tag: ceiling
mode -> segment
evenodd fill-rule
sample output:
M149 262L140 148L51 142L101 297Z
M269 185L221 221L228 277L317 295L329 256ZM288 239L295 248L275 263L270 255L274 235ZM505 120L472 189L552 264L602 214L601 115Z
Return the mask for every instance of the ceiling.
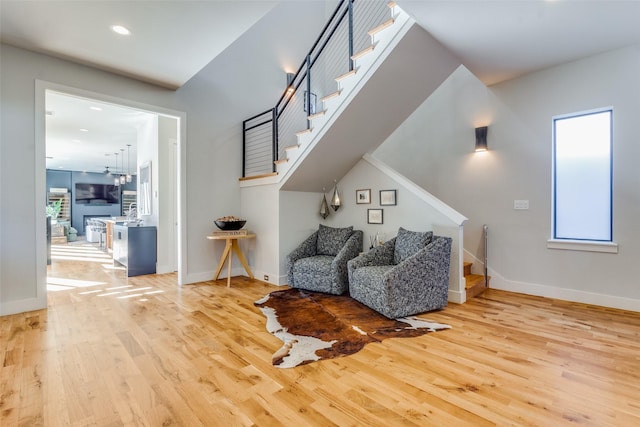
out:
M40 0L31 1L1 0L0 5L0 40L4 43L89 65L172 89L181 87L242 34L280 2L275 0L141 1L62 1ZM606 51L640 43L640 0L396 0L419 24L461 59L463 64L488 86L530 72ZM89 109L91 102L53 97L47 108L55 113L47 118L47 155L53 157L46 163L53 168L73 168L71 158L88 146L72 141L77 140L99 144L91 163L78 170L103 171L105 166L115 165L114 158L104 155L125 148L136 117L142 113L105 106L101 112ZM97 113L103 114L101 122L122 123L122 129L100 136L98 123L91 124ZM121 36L109 30L112 24L122 24L131 30L131 36ZM79 135L77 129L90 127L94 129ZM282 46L273 46L274 50L286 48L287 39Z
M125 174L129 172L136 175L137 141L137 129L147 123L154 116L149 113L115 105L53 92L46 92L46 169L55 169L102 173L108 170L112 173Z

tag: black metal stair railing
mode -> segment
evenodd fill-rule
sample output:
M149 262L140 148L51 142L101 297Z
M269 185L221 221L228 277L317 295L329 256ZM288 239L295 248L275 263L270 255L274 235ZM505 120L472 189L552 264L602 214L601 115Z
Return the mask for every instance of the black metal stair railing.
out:
M257 176L276 172L276 161L286 156L285 148L298 144L296 133L309 128L311 124L308 117L320 112L323 107L321 98L337 91L336 77L343 75L354 69L352 56L370 46L372 40L367 32L391 18L387 1L353 0L341 0L319 36L299 67L292 80L274 107L243 121L243 177Z

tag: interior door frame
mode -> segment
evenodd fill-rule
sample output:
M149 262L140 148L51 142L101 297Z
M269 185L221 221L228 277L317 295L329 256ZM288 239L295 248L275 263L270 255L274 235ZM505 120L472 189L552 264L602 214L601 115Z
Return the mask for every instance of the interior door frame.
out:
M52 91L114 104L155 114L174 118L178 120L177 160L176 164L177 192L177 240L178 286L187 283L186 204L186 112L174 110L99 93L41 80L36 80L35 85L35 186L35 206L44 206L46 199L46 91ZM36 245L36 262L37 298L46 298L47 287L46 258L46 211L42 209L35 215Z

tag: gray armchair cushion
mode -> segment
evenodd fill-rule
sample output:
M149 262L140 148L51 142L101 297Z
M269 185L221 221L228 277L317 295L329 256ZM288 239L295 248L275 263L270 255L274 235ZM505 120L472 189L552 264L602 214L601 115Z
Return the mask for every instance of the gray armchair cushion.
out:
M425 247L431 242L433 235L432 231L424 232L420 232L410 231L400 227L397 234L394 252L394 264L399 264Z
M325 226L321 224L319 226L317 241L317 248L316 253L319 255L325 255L336 256L343 247L353 232L353 227L351 226L343 228L336 228Z

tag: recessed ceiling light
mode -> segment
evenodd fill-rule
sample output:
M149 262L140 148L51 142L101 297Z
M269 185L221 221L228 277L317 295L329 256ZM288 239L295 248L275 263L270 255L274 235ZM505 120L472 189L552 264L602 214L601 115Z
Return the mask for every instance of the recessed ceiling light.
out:
M82 129L79 129L79 131L84 132L88 132L89 130L84 128L80 128Z
M91 110L98 111L102 111L102 108L100 108L102 107L93 106L89 107Z
M111 30L118 34L123 35L130 35L131 33L129 29L121 25L112 25L111 28Z

